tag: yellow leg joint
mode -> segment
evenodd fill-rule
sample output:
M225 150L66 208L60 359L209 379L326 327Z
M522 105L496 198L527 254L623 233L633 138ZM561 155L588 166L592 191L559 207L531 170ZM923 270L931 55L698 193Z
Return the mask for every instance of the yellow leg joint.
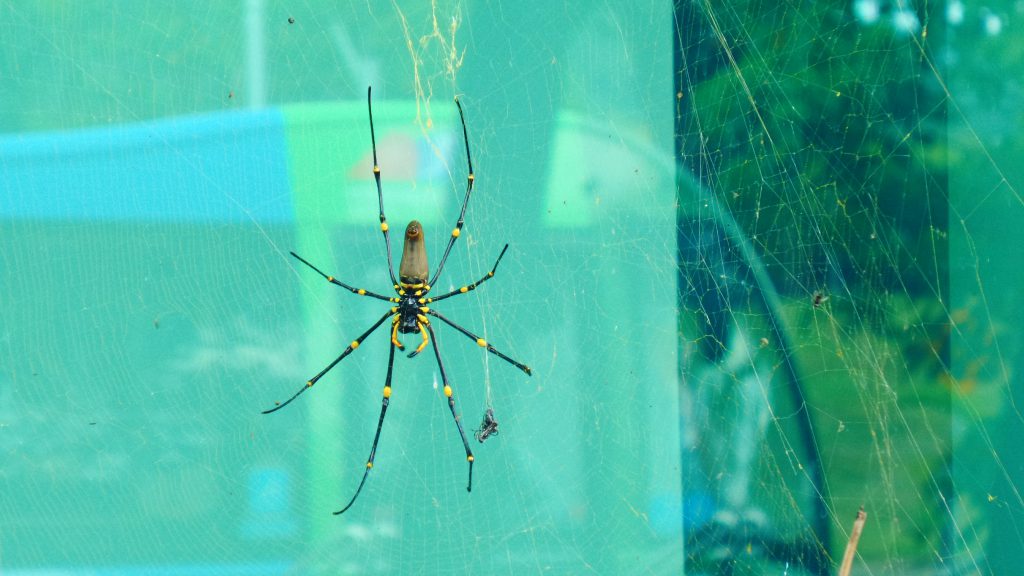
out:
M327 280L328 282L332 282L334 281L334 277L332 276L327 276Z
M373 464L372 462L367 462L366 467L367 468L372 470Z
M358 348L360 344L360 342L358 341L354 341L350 343L350 348L353 349L353 350Z
M306 383L306 387L311 387L315 384L311 381L307 381Z
M452 231L452 235L454 238L458 238L460 235L460 231L458 228L454 228Z
M389 228L387 222L382 222L380 226L382 232L387 232Z
M364 289L358 289L357 292L360 295L364 295L366 294L366 290Z
M385 386L383 392L383 397L386 398L390 398L391 394L391 387L389 386Z
M478 338L476 342L480 347L485 347L487 346L487 342L482 338Z
M376 174L380 174L380 169L378 165L374 165L373 168L373 173Z
M452 395L452 390L450 386L446 385L445 384L444 391L445 396L450 398Z
M472 455L467 455L467 461L472 462L474 461L474 456Z
M416 349L413 355L417 355L425 348L429 341L428 334L424 326L424 323L420 322L419 326L422 338L422 342ZM422 315L418 315L419 318L425 319Z
M468 287L466 286L462 286L464 287L460 287L459 291L462 293L466 293L468 291Z
M393 321L393 326L391 340L392 344L400 350L404 350L404 347L402 343L398 341L399 316L396 315Z

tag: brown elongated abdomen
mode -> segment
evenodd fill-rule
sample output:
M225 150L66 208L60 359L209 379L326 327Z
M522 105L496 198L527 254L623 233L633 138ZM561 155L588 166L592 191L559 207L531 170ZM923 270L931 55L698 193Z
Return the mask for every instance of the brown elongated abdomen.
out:
M403 251L399 269L400 283L412 285L424 284L428 281L429 272L422 225L416 220L412 220L406 228Z

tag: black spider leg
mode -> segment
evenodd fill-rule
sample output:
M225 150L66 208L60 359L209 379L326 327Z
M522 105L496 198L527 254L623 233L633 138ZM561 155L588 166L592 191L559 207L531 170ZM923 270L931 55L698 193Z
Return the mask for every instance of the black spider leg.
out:
M469 199L474 186L475 178L472 166L468 137L463 111L461 104L457 98L455 100L459 111L467 157L468 172L466 193L461 208L460 215L455 227L451 233L450 239L436 271L428 286L433 286L443 270L446 260L453 245L458 237L460 236Z
M321 378L336 365L354 350L374 331L386 320L395 313L390 309L367 330L347 347L338 357L319 373L311 379L290 398L286 401L277 405L273 408L263 411L262 414L267 414L277 411L290 403L306 390L310 388Z
M334 284L342 287L357 295L363 295L390 302L398 302L397 298L387 297L364 289L356 288L338 280L334 277L326 274L294 252L290 252L291 255L314 270L322 276L328 281Z
M395 276L394 271L389 235L389 227L386 220L383 203L383 197L381 181L381 172L378 163L372 114L371 93L372 87L368 87L368 108L373 156L373 167L372 169L376 184L379 202L379 210L380 226L385 240L389 274L393 285L397 287L399 284Z
M433 347L441 375L444 386L444 393L448 400L448 404L457 427L466 453L466 458L469 464L469 474L467 487L467 491L471 493L472 481L472 475L474 458L466 436L464 432L461 420L456 411L452 388L447 378L446 372L440 355L437 337L431 325L425 324L426 328L429 332L433 343Z
M476 342L480 346L486 348L488 352L492 353L518 368L528 375L532 375L532 371L530 367L513 359L496 349L482 338L474 334L468 330L448 319L444 316L430 308L426 313L436 317L465 335Z
M479 280L471 284L459 288L443 295L426 299L424 303L429 303L445 299L457 295L469 292L473 290L478 286L491 278L495 275L497 267L508 248L508 244L506 244L500 254L491 270L483 277Z
M340 510L332 514L336 515L340 515L349 509L354 503L361 491L366 481L369 471L372 469L385 415L388 407L391 393L392 370L396 346L389 344L390 351L385 384L383 392L382 405L377 428L369 456L365 468L363 476L355 493L349 502Z

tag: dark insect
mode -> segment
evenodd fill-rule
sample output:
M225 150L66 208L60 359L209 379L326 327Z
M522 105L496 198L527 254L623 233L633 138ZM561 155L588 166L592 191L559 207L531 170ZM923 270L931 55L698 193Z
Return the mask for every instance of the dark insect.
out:
M474 341L478 345L529 375L532 371L529 367L500 352L482 338L428 306L432 303L469 292L494 276L499 263L508 248L506 244L489 272L477 281L436 297L427 296L441 273L452 247L461 234L467 206L473 189L475 178L473 171L463 110L459 101L455 100L459 111L467 157L468 175L467 186L459 217L434 275L430 278L422 226L414 219L405 230L403 251L396 279L392 259L388 225L384 211L380 169L378 164L370 93L368 88L368 107L375 178L380 209L379 220L386 247L389 273L396 296L390 297L352 286L326 274L293 252L293 256L332 283L358 295L365 296L391 303L391 307L369 328L349 344L342 353L287 400L262 413L267 414L283 408L318 381L330 370L358 347L372 333L389 319L391 320L390 347L381 409L376 432L362 478L353 496L345 506L333 514L341 514L348 510L361 492L374 461L384 419L390 401L393 363L396 349L404 352L405 346L399 341L399 334L420 334L421 342L407 357L416 357L432 340L434 353L444 386L443 391L463 444L469 465L468 492L472 487L472 470L474 458L455 407L452 387L443 364L433 326L429 317L434 317ZM491 422L493 426L488 435L495 433L497 425L492 416Z
M482 443L488 439L491 435L498 436L498 423L494 417L493 409L488 408L485 412L480 428L476 430L475 435L478 442Z
M823 303L829 300L829 297L820 291L815 291L812 297L812 305L816 308L820 307Z
M288 23L290 24L294 24L295 22L295 21L294 17L289 17L288 19Z

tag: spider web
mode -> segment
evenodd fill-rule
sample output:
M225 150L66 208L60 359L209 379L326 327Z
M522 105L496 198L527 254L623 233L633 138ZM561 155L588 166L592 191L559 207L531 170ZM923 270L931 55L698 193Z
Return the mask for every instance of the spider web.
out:
M858 509L867 513L851 574L1012 574L1024 540L1023 460L1013 444L1024 428L1016 376L1020 223L1019 5L858 0L840 3L684 2L634 6L312 3L251 0L234 4L133 2L28 5L0 0L0 411L0 574L526 574L838 574ZM465 109L476 182L464 229L433 292L444 293L482 277L508 242L495 278L471 293L438 303L436 309L534 370L531 378L437 321L437 341L475 457L472 494L465 491L467 467L432 351L395 361L391 400L372 472L352 510L333 517L359 484L380 411L390 335L382 328L289 407L265 417L260 412L289 397L386 311L386 304L341 291L288 255L290 250L351 285L387 294L389 281L378 223L365 95L372 84L379 161L396 262L404 223L421 220L434 267L457 217L467 173L454 97ZM482 445L471 437L490 408L500 429Z

